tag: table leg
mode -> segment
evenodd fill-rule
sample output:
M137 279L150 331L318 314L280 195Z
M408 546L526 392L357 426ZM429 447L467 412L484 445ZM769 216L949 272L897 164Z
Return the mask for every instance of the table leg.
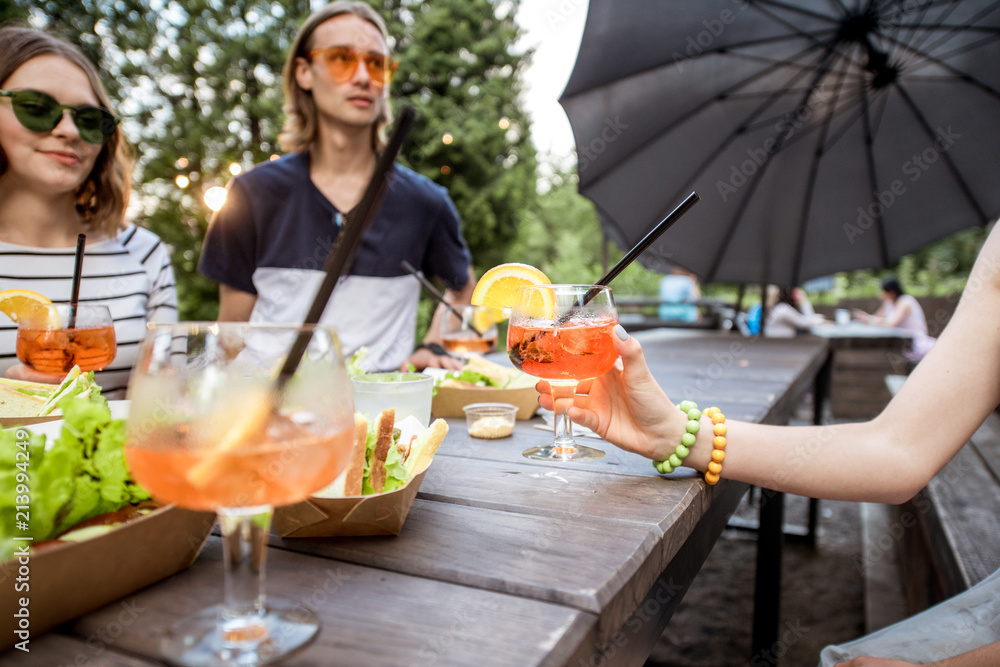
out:
M784 493L761 488L761 504L759 514L759 522L751 655L750 664L776 664L776 658L771 652L777 641L780 610L781 577L783 538Z

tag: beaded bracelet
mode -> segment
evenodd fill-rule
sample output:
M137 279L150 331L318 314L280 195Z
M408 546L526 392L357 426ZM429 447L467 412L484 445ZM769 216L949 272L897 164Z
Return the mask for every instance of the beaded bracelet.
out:
M726 433L725 416L718 407L706 408L703 413L693 401L682 401L677 407L688 416L688 422L681 443L667 459L653 462L655 469L660 473L669 474L679 467L694 445L696 440L696 435L700 429L699 419L703 415L710 418L713 424L713 449L705 480L708 485L714 485L719 481L727 444Z
M713 449L708 467L704 477L707 484L714 485L719 481L722 469L722 463L725 458L725 449L727 445L727 428L724 414L716 407L709 407L703 413L713 421Z
M690 453L690 448L694 446L700 426L699 420L702 414L695 402L686 400L681 402L678 407L688 418L686 430L681 439L681 443L668 458L660 461L653 460L654 469L663 474L669 474L682 464L683 459Z

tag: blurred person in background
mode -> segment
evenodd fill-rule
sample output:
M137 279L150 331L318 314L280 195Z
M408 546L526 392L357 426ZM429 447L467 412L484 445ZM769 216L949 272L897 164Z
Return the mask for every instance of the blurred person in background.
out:
M698 306L694 303L702 297L696 275L676 265L670 273L662 277L659 284L659 298L661 303L658 310L660 319L688 322L696 322L699 318Z
M882 302L875 314L870 314L857 308L853 312L853 317L861 322L887 327L902 329L912 333L911 344L904 354L913 363L920 361L932 347L936 339L928 334L926 318L922 309L916 298L905 293L897 279L888 279L882 283Z
M807 333L810 328L825 322L825 317L815 314L811 304L801 288L788 289L774 285L769 285L766 292L767 302L767 314L763 329L763 335L770 337L793 337L800 333Z
M323 278L322 267L344 223L361 199L385 145L384 128L391 122L388 87L396 69L384 21L367 3L342 0L325 6L307 18L296 36L283 70L286 120L279 142L287 155L259 166L230 182L226 204L212 217L198 271L220 284L220 321L302 322ZM436 367L458 369L463 364L440 347L440 319L447 310L439 305L422 345L414 348L420 282L400 266L404 259L427 276L443 280L447 302L468 305L475 285L470 254L461 232L461 220L445 188L396 163L390 171L381 207L362 240L352 267L333 292L321 321L336 326L346 355L366 346L368 354L360 363L365 371Z

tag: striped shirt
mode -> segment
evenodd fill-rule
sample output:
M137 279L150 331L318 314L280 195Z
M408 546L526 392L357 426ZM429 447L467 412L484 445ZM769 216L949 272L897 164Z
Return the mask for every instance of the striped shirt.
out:
M79 302L108 305L114 321L117 344L117 356L105 370L95 373L95 379L108 399L123 398L129 377L147 322L175 322L177 318L177 302L174 277L167 246L152 232L129 224L115 239L108 239L86 245ZM0 290L18 288L39 292L55 303L69 303L76 248L37 248L0 242ZM19 362L16 357L16 325L0 314L0 376L11 366Z

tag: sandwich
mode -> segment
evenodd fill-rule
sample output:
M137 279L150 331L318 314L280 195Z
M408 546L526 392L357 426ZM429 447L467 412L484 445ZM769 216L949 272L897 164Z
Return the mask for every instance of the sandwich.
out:
M62 383L58 385L8 379L4 378L0 379L0 418L19 418L47 416L53 412L64 398L75 397L93 400L100 395L101 388L94 382L93 372L83 374L78 366L74 366L64 379Z
M501 365L488 360L481 356L473 355L466 362L462 369L448 372L438 384L438 387L473 388L488 388L511 389L527 387L533 387L538 380L512 367Z
M35 384L3 379L5 380L0 380L0 418L23 417L29 417L40 416L41 411L48 397L39 393L39 389L20 385L25 384ZM51 390L55 385L46 385Z
M427 468L448 431L447 421L438 418L426 430L415 417L410 416L396 423L394 409L382 410L377 418L370 422L360 413L355 413L354 442L349 460L345 469L331 485L312 495L329 498L368 495L393 491L403 487L411 479Z

